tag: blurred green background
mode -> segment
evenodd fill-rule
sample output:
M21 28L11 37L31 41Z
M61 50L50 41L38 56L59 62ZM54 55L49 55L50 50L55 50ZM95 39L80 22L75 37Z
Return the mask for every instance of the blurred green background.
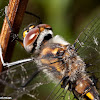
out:
M51 25L54 33L54 35L60 35L67 41L71 43L74 43L74 41L78 35L87 24L90 21L97 15L100 14L100 0L29 0L26 10L35 14L39 16L42 20L42 22L47 24ZM11 61L15 61L21 59L26 58L30 56L30 54L29 54L22 48L18 42L17 42L14 48L13 54L11 58L10 57ZM36 18L32 16L25 14L21 28L20 27L19 37L22 38L22 32L23 28L27 26L28 24L33 23L38 24L39 22L40 21ZM0 0L0 9L2 9L6 6L7 6L9 1L7 0ZM1 11L0 14L0 28L2 27L3 19ZM7 61L9 61L9 56L6 55ZM44 93L42 95L47 91L44 88Z

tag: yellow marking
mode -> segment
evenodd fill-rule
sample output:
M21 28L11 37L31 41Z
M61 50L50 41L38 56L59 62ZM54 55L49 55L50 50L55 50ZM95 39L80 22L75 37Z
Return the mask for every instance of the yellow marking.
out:
M94 98L94 96L89 92L87 93L86 94L86 95L89 99L93 100Z
M58 63L57 61L59 60L55 59L48 59L50 60L46 59L41 59L42 64L48 65L56 68L56 71L61 72L62 70L63 65L61 68L59 61ZM54 64L54 62L55 62L55 63ZM51 69L52 71L52 68Z
M28 33L26 29L23 33L23 37L24 39L27 33Z
M52 50L52 53L55 54L58 52L58 48L54 48L56 49Z
M32 29L36 26L33 25L28 28L31 29Z

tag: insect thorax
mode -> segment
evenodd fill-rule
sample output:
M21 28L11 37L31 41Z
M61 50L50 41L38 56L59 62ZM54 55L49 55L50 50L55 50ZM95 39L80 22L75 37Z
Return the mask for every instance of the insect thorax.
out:
M81 76L81 73L85 73L85 64L81 58L79 57L75 51L75 48L68 43L65 45L66 44L57 43L53 43L50 41L48 42L43 46L39 56L40 60L41 58L41 63L46 66L48 67L46 68L50 70L49 71L53 73L53 74L56 73L55 75L57 79L58 78L60 79L64 76L68 76L70 80L70 81L74 81L75 80Z

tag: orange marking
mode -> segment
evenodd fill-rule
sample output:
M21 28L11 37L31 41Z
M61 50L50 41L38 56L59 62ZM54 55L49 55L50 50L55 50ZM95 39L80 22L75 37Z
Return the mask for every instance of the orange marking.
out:
M54 48L56 49L52 50L52 53L55 54L58 52L58 48Z
M42 54L42 55L46 55L48 53L52 51L52 49L47 47L43 49Z
M44 28L42 27L40 27L40 32L44 31Z

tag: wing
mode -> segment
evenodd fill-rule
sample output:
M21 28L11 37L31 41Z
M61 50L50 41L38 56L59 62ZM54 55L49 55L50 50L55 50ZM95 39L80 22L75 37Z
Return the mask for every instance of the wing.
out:
M61 81L57 83L57 84L53 89L49 95L46 99L47 100L77 100L78 98L72 93L72 89L70 92L69 90L69 85L68 83L65 87L65 84L62 84L62 83L66 77L64 77L60 80ZM62 86L61 87L61 85L62 85ZM63 88L63 86L64 86L64 87Z
M99 78L100 74L100 62L99 64L100 60L100 14L94 18L83 30L79 35L77 39L75 41L74 46L75 44L75 49L77 52L83 59L87 65L87 69L89 72L90 74L91 72L92 76L96 77L96 80L97 78L100 85L100 76ZM100 91L100 87L99 85L99 89ZM89 64L90 67L88 67Z
M0 80L0 84L3 84L0 86L5 86L3 87L4 91L2 92L0 92L0 95L10 97L13 99L17 98L17 99L21 98L21 100L25 100L27 98L25 97L30 98L35 100L39 99L37 100L65 100L69 98L72 100L75 100L73 95L72 92L68 91L68 87L66 85L66 90L65 88L61 88L62 80L59 82L58 81L56 82L57 84L52 83L51 81L46 74L42 72L43 71L39 69L43 69L47 67L39 66L35 63L34 62L30 62L30 63L21 64L16 66L12 66L12 67L5 71L0 74L1 78ZM56 71L55 68L52 72ZM32 79L33 74L34 76ZM49 77L53 78L52 77L52 76ZM30 80L31 77L31 82ZM49 75L49 71L48 74ZM54 79L53 81L55 81ZM40 73L37 73L38 72ZM50 74L51 75L51 72Z
M13 66L7 70L1 73L0 76L1 76L0 81L0 85L2 88L4 90L0 92L0 95L8 97L11 97L13 99L17 99L21 98L21 100L26 100L26 98L36 100L66 100L66 98L70 97L71 99L75 97L68 91L68 86L67 89L61 88L61 81L56 84L54 84L50 79L49 80L47 75L46 77L46 74L42 72L42 69L40 72L39 69L37 67L38 65L33 62L29 62L31 63L20 64L22 65ZM38 72L39 71L39 73L37 73L29 83L29 84L26 83L30 80L31 76L35 73ZM42 67L42 68L44 67L40 66L38 67Z
M51 82L42 71L41 71L35 75L35 76L31 82L25 86L23 86L31 77L34 74L32 73L36 73L38 70L37 65L33 62L30 63L28 63L15 66L11 66L13 67L9 69L3 72L2 72L0 76L1 76L0 83L1 85L0 86L2 86L3 90L4 91L0 92L0 95L8 97L11 97L12 99L21 97L22 99L23 100L27 99L25 98L30 98L36 100L40 98L42 98L42 94L44 95L44 97L43 99L40 100L43 100L48 96L50 92L51 88L49 91L49 92L47 91L48 94L46 94L45 95L46 87L43 91L43 88L41 88L41 85L44 86L47 84L49 84ZM50 86L48 87L50 88ZM26 96L23 96L24 95Z

